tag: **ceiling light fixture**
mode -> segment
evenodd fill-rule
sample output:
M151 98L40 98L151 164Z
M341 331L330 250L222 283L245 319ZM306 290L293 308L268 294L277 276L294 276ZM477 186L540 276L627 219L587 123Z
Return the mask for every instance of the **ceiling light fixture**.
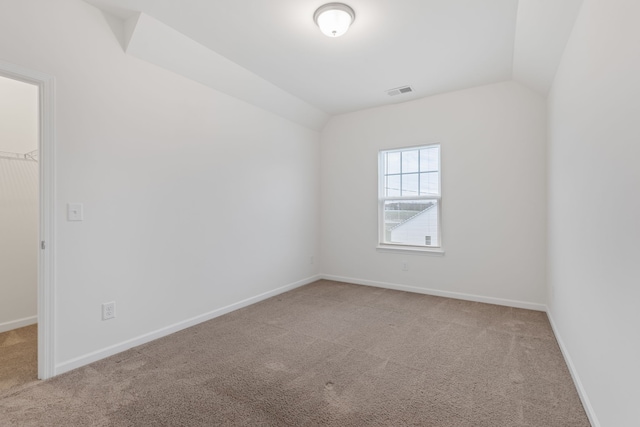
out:
M330 37L338 37L346 33L350 26L355 21L355 13L353 9L346 4L338 3L328 3L318 8L314 14L314 20L322 32L324 34Z

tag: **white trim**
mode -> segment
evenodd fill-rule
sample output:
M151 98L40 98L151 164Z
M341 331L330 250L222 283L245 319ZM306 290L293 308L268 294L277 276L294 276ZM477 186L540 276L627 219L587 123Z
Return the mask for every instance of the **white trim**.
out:
M250 305L316 281L320 279L320 275L315 275L298 281L226 306L176 323L160 329L90 353L67 361L56 365L55 374L58 375L135 347L160 338L209 320Z
M23 318L11 321L0 323L0 333L9 331L37 323L37 316L32 316Z
M471 294L417 287L405 285L346 277L322 274L321 277L323 279L356 284L403 291L431 295L484 303L513 307L539 311L546 311L546 306L543 304L514 300L493 297L489 297Z
M38 269L38 378L47 379L54 375L55 355L55 288L54 259L55 237L54 233L55 215L55 118L54 114L55 80L52 76L24 68L8 62L0 61L0 75L17 80L37 85L39 89L39 218L39 242L46 241L46 249L39 250Z
M561 350L561 352L568 367L575 386L587 416L590 422L593 427L600 427L600 424L579 376L577 370L561 337L550 310L547 308L547 315L557 342Z
M439 141L430 143L407 147L398 148L382 149L378 150L378 242L377 249L388 249L400 251L407 250L421 250L427 252L439 252L444 255L444 250L442 250L442 193L442 145ZM414 249L409 245L400 245L398 249L386 247L393 244L389 242L385 242L384 217L384 203L387 201L401 201L403 200L437 200L437 211L438 219L437 223L438 235L438 246L426 246L420 249ZM385 196L383 190L385 173L383 156L390 152L401 152L418 150L438 146L438 193L419 196Z
M385 244L378 244L375 249L382 252L401 252L422 254L429 255L444 255L445 251L440 247L424 247L403 245Z

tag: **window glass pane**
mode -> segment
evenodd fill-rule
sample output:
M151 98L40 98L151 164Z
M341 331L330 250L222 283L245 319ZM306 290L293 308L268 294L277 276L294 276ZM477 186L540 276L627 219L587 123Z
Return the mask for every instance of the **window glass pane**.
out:
M400 152L390 152L386 154L386 167L385 174L391 174L400 173L400 161L401 159Z
M420 152L420 170L421 172L425 172L427 171L428 163L428 149L421 149Z
M418 172L418 150L412 150L408 151L402 151L402 173L407 173Z
M431 171L439 171L439 147L434 147L428 150L428 169Z
M436 172L429 173L420 173L420 195L439 194L439 174Z
M385 184L384 195L388 197L396 197L401 195L400 187L401 185L401 177L402 176L398 175L385 176Z
M435 145L403 150L382 151L380 155L382 166L381 188L379 194L385 198L397 198L393 200L382 200L381 229L385 231L381 235L381 243L394 244L427 248L432 247L437 248L441 247L441 237L439 233L439 215L438 210L440 186L440 146Z
M432 147L420 150L420 172L433 171L438 171L439 146L434 146L436 147Z
M412 174L402 174L402 196L414 196L414 197L418 195L418 180L419 178L417 172Z
M415 246L436 247L440 247L438 224L438 213L437 200L420 200L410 201L385 201L383 209L384 213L384 243L391 243Z

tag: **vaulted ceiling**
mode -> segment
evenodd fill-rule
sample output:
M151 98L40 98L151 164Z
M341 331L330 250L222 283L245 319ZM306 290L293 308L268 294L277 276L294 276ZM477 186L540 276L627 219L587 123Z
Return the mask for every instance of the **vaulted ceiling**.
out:
M302 122L313 127L327 116L502 81L514 79L545 96L549 89L582 0L345 0L355 11L357 18L347 34L338 38L329 38L320 33L312 18L315 10L326 2L314 0L85 0L122 20L122 43L127 52L249 101L270 109L282 109L287 102L291 111L276 112L285 116L303 114ZM411 85L415 92L391 97L385 91L404 85Z

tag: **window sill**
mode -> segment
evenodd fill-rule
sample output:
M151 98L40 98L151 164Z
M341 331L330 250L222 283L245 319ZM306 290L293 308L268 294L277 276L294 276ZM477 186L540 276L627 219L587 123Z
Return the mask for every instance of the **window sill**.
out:
M434 255L441 256L445 254L443 248L426 248L414 246L392 245L387 245L380 244L376 247L376 251L385 252L399 253L397 252L412 253L430 255Z

